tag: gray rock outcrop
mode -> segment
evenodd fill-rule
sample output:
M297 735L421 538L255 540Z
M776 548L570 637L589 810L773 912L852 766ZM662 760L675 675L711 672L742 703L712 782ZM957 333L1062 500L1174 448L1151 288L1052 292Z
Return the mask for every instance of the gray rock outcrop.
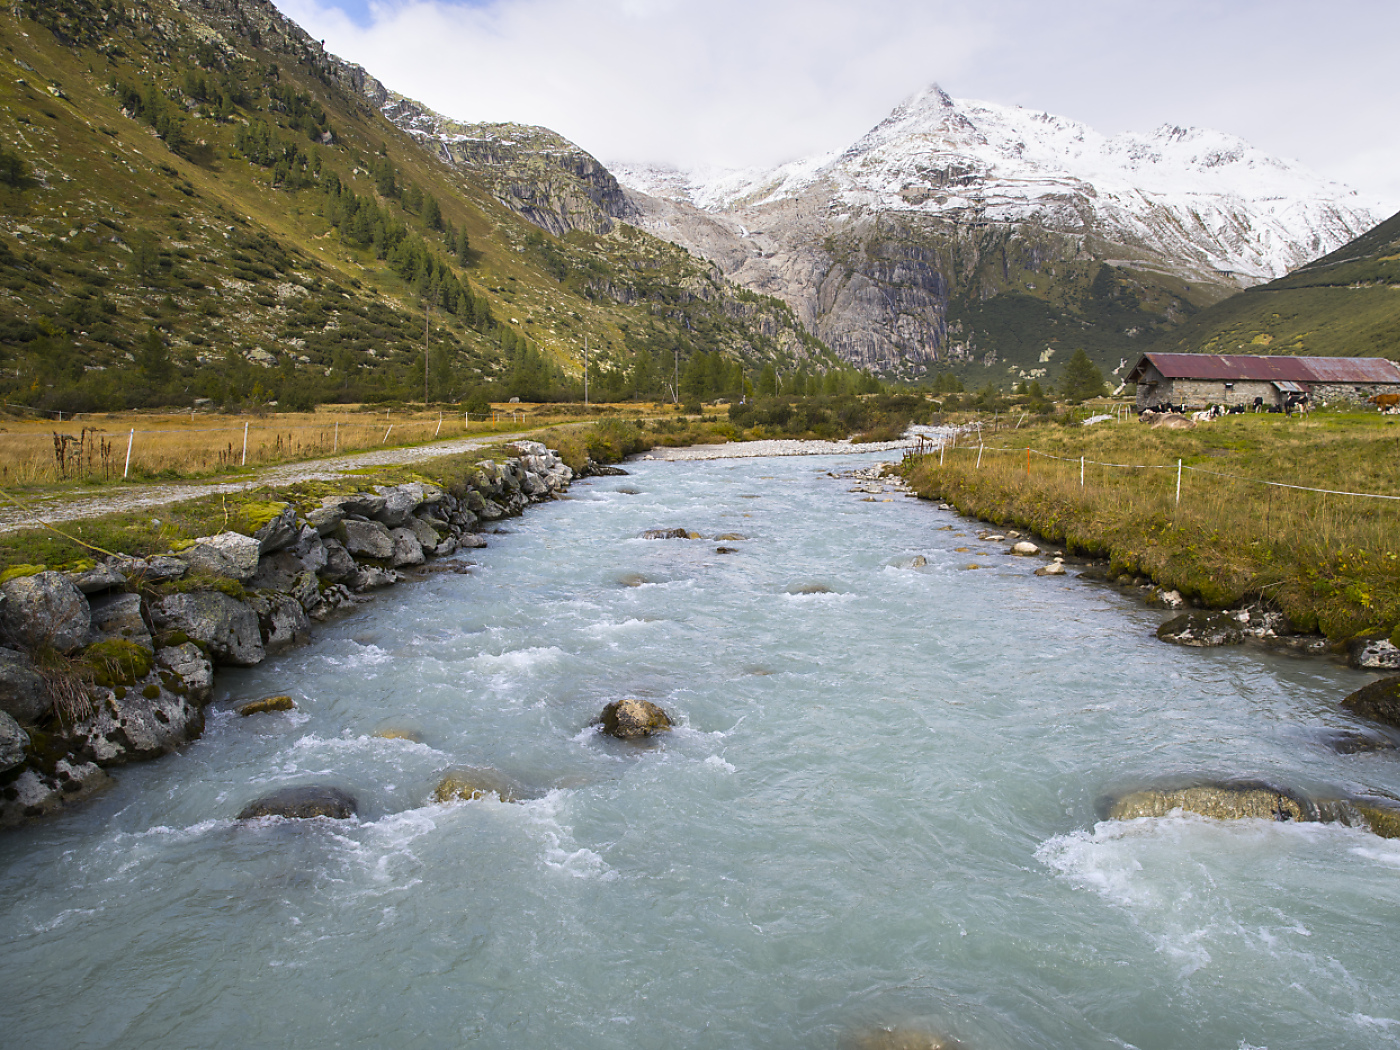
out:
M111 640L129 641L153 651L154 645L143 611L143 601L140 595L131 593L105 594L90 599L91 619L89 643Z
M194 571L241 581L251 580L257 571L262 546L255 538L235 532L224 532L216 535L197 538L194 545L180 552L179 557Z
M185 642L178 645L161 648L155 653L157 664L179 677L190 700L200 704L207 703L212 694L213 678L213 664L209 657L194 642Z
M265 523L254 532L253 538L258 541L260 554L266 554L280 550L295 543L299 534L295 507L285 504L280 513Z
M62 653L71 653L86 642L91 620L88 600L66 576L47 570L34 575L12 579L0 586L3 601L0 605L0 631L29 650L50 647Z
M27 759L27 752L30 742L29 736L16 720L6 712L0 711L0 772L4 772L23 764Z
M377 521L366 521L346 520L341 525L338 536L346 551L353 556L382 560L391 559L394 553L394 540L389 528Z
M22 725L33 726L50 712L51 702L44 681L27 658L22 653L6 648L0 648L0 710L12 717Z
M1366 685L1350 694L1341 702L1343 707L1361 717L1400 729L1400 676L1391 676Z
M220 592L203 591L166 596L151 611L158 631L178 632L204 645L215 661L240 666L254 666L265 658L257 614L246 605Z

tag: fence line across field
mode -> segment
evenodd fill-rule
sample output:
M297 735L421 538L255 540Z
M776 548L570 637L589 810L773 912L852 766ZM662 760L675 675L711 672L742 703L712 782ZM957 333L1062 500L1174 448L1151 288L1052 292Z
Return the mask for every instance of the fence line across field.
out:
M1026 452L1028 472L1032 456L1080 466L1081 487L1085 485L1084 466L1096 466L1129 470L1161 470L1178 472L1176 499L1180 502L1182 472L1190 472L1271 487L1322 494L1400 502L1400 496L1384 494L1335 490L1286 483L1242 475L1229 474L1186 465L1180 460L1173 464L1127 464L1090 460L1083 456L1076 458L1059 456L1026 446L986 446L978 441L976 469L980 469L983 452ZM940 445L939 453L941 465L945 450L972 452L974 448L946 442ZM915 455L927 455L929 452L916 452Z

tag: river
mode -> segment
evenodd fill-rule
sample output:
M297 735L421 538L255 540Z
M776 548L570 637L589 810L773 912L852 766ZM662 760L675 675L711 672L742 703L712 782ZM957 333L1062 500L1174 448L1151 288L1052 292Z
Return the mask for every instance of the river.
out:
M1400 789L1396 754L1338 754L1320 742L1325 731L1353 725L1336 701L1370 677L1333 665L1249 649L1189 651L1155 641L1156 614L1099 584L1031 575L1039 561L1010 557L953 514L899 495L869 501L829 473L874 459L847 457L634 464L632 477L595 479L507 524L471 570L398 587L318 632L311 644L247 671L221 670L205 736L178 755L118 771L117 787L67 817L0 836L0 1043L25 1049L282 1047L835 1048L880 1025L945 1033L970 1050L1342 1050L1400 1046L1400 984L1393 952L1400 921L1400 844L1341 826L1168 818L1099 823L1103 795L1170 776L1253 776L1320 793ZM231 818L251 799L280 785L339 784L359 797L357 820L239 824ZM675 731L643 747L602 737L589 726L607 701L627 695L653 699L679 722ZM516 782L522 801L430 802L444 771L485 766ZM290 691L298 710L238 719L231 701ZM642 530L665 525L747 537L729 542L639 540Z

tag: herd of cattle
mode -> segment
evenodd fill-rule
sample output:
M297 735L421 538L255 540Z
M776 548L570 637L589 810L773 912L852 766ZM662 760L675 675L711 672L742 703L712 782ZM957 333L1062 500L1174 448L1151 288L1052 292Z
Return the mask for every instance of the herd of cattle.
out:
M1266 405L1261 397L1256 397L1251 405L1211 405L1200 411L1189 412L1185 406L1165 403L1143 409L1138 418L1149 421L1169 414L1188 415L1195 421L1202 422L1219 418L1226 415L1237 415L1249 412L1261 412L1291 414L1295 412L1306 413L1310 407L1308 396L1291 395L1283 405ZM1367 402L1373 404L1384 414L1400 414L1400 393L1374 394Z

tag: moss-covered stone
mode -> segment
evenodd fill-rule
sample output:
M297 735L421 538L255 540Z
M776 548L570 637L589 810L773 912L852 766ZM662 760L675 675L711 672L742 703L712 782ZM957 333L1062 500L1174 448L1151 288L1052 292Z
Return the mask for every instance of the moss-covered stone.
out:
M658 706L650 701L627 698L609 703L603 710L600 721L604 732L620 739L635 739L670 730L673 723L667 714Z
M1262 819L1284 821L1313 821L1318 819L1316 808L1306 800L1283 790L1260 784L1204 784L1174 789L1150 789L1130 793L1109 801L1105 815L1110 820L1128 820L1145 817L1162 817L1179 810L1214 819Z
M1371 799L1353 799L1350 804L1365 820L1370 831L1381 837L1390 838L1400 838L1400 803L1396 803Z
M154 657L151 651L140 645L123 639L112 639L90 645L78 655L78 664L90 672L95 683L105 687L130 686L149 675L154 665Z
M449 771L438 784L433 795L434 800L440 803L455 801L470 801L493 796L504 802L518 801L518 790L506 777L492 769L463 768Z
M1400 675L1379 679L1349 694L1341 703L1343 707L1363 718L1400 728Z
M234 710L241 716L247 716L259 713L293 710L296 706L292 698L286 695L274 695L241 703L235 706Z
M11 566L0 573L0 585L13 579L37 575L48 568L44 565L21 564Z

